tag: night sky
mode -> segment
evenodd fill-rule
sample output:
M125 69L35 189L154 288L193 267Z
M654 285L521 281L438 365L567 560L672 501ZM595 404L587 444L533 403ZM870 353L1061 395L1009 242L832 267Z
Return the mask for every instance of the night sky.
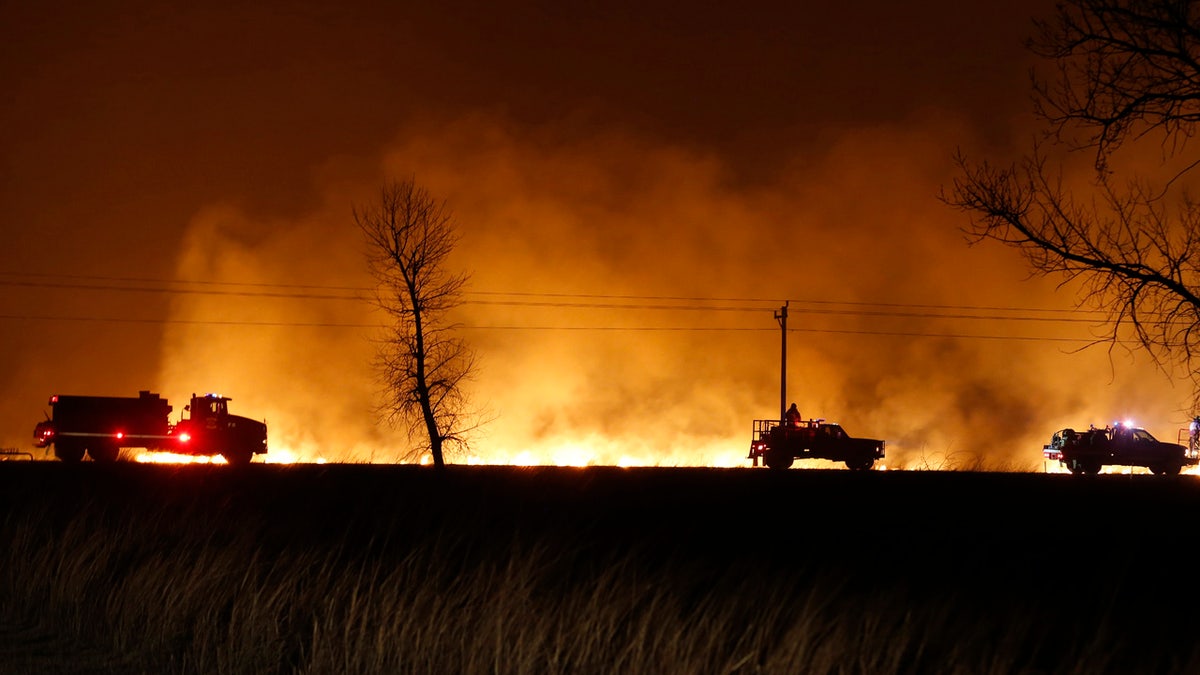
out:
M371 360L381 315L356 297L371 284L351 212L390 178L414 178L454 210L463 239L452 264L473 276L459 319L482 361L474 398L496 418L473 443L477 460L744 465L752 419L779 413L779 332L772 313L790 300L789 394L805 416L837 419L853 434L887 439L890 466L924 467L979 459L995 468L1040 468L1040 447L1056 429L1133 417L1167 441L1186 420L1191 391L1139 357L1100 347L1074 354L1094 332L1095 314L1071 313L1075 289L1033 278L1015 252L993 244L967 245L964 216L937 201L938 190L954 178L954 152L1006 161L1025 148L1037 127L1030 113L1029 70L1037 64L1022 44L1051 1L1010 3L670 3L211 3L180 9L153 2L0 2L0 129L0 383L0 445L25 448L53 393L133 395L140 389L158 390L180 409L190 393L214 391L233 397L232 411L268 421L272 450L306 459L393 461L406 447L403 435L375 422Z

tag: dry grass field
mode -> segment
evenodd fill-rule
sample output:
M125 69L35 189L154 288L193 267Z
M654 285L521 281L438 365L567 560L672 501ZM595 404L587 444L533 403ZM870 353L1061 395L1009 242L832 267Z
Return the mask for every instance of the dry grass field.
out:
M443 474L415 466L327 465L226 467L8 462L0 464L0 672L6 673L864 673L1200 673L1194 531L1200 512L1200 480L1190 476L1106 475L1091 477L1018 473L805 471L801 470L452 467Z

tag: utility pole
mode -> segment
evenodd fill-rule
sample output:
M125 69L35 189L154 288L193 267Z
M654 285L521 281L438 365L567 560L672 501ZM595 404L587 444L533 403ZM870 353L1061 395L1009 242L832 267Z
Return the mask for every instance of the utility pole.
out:
M791 301L786 301L780 310L775 313L775 317L781 328L781 370L780 393L780 421L783 422L787 408L786 389L787 357L787 326L788 306Z

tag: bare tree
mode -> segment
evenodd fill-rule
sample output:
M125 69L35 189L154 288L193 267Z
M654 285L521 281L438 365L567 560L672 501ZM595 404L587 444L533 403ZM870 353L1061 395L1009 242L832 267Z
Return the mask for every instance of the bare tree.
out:
M462 303L461 295L468 276L447 272L445 262L460 239L452 213L413 180L392 181L381 188L378 202L353 210L354 219L366 240L368 265L378 284L376 303L394 321L387 338L381 341L376 364L386 388L386 403L380 407L390 423L406 422L410 438L428 438L414 450L419 453L429 450L436 468L445 467L443 448L449 443L466 445L465 433L473 429L464 386L475 366L475 353L454 333L459 326L449 320L449 313Z
M1063 0L1052 20L1038 22L1029 49L1054 64L1053 77L1033 80L1035 111L1046 128L1023 159L1008 166L971 162L959 154L960 175L940 198L971 215L968 231L974 241L995 240L1020 250L1036 274L1061 276L1063 284L1076 282L1082 290L1080 305L1106 311L1109 347L1131 333L1160 366L1181 362L1195 381L1200 372L1194 361L1200 342L1200 205L1189 195L1189 183L1200 158L1190 156L1189 142L1200 119L1200 8L1190 0ZM1123 173L1118 151L1157 141L1158 166ZM1066 164L1080 152L1092 154L1093 180L1082 192L1065 188Z

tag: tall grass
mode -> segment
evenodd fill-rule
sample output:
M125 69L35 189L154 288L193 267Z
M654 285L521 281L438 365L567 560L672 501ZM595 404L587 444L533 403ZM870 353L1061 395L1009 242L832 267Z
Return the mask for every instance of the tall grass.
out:
M434 489L426 479L328 485L310 476L293 489L286 479L200 469L195 475L142 473L139 491L107 474L85 477L111 486L70 495L33 488L5 493L8 510L0 519L0 619L19 620L59 639L60 657L0 664L0 672L76 672L83 661L117 672L176 673L848 673L1193 672L1200 663L1190 645L1162 645L1144 636L1129 644L1122 570L1092 577L1086 593L1056 591L1056 584L1026 588L1031 576L1010 585L973 577L942 549L902 560L903 546L864 547L842 559L831 552L842 536L816 529L792 540L746 545L762 533L754 524L750 536L720 522L721 507L694 513L714 523L661 522L681 515L620 513L619 504L594 504L584 477L523 479L522 490L544 489L546 496L506 501L478 481L513 479L503 472ZM910 536L880 533L880 541L924 541L916 529ZM864 550L881 557L861 561Z

